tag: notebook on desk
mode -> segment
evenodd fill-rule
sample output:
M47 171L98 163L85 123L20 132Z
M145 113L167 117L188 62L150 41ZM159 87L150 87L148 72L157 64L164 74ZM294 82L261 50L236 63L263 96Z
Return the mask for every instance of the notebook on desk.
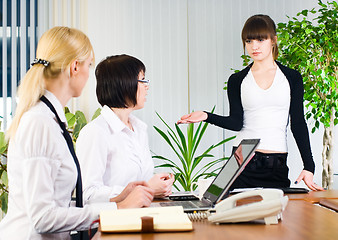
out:
M178 201L160 202L152 203L151 207L166 206L183 206L184 212L189 212L207 210L214 207L215 204L225 196L233 183L243 170L252 158L260 140L258 139L244 139L238 146L237 150L231 155L229 159L224 165L208 188L203 195L202 200L182 201Z

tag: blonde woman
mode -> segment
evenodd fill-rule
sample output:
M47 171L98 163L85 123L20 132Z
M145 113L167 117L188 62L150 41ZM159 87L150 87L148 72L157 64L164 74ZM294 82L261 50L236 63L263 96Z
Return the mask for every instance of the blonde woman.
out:
M65 128L66 120L63 109L68 101L73 97L78 97L88 79L89 71L94 59L93 48L87 36L78 30L65 27L56 27L47 31L41 38L38 44L35 60L19 86L19 101L14 119L7 133L9 139L8 160L9 198L8 213L0 224L0 239L70 239L70 231L88 229L93 220L97 219L100 210L110 208L139 207L148 206L153 198L153 191L142 182L130 183L123 192L114 199L116 203L105 203L82 206L81 174L70 138ZM76 206L72 206L71 198L75 185L77 189Z

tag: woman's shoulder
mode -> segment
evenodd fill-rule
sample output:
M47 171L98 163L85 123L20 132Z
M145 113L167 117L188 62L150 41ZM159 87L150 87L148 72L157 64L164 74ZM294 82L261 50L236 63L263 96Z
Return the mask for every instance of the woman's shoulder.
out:
M147 124L139 118L136 116L132 114L130 114L129 119L132 123L133 127L135 126L140 129L146 131L147 129Z
M24 113L20 121L20 125L25 125L34 126L42 128L44 127L48 129L49 128L53 129L53 127L58 126L58 123L56 122L54 113L50 111L47 110L49 110L45 105L40 103L38 103L34 106Z
M284 65L277 61L276 62L277 64L280 69L284 74L284 75L292 77L298 77L302 75L296 70L288 67Z
M40 150L52 149L54 146L58 146L59 139L62 138L61 129L59 125L55 119L54 114L46 109L43 104L37 104L27 111L23 115L20 121L17 131L15 135L15 141L25 147L32 146L39 146Z
M250 65L240 71L237 72L232 74L229 78L228 83L230 85L234 85L232 84L240 86L243 80L247 75L252 65L251 63Z
M244 78L248 73L252 65L251 63L250 65L249 65L243 69L237 72L232 74L230 77L235 78Z
M93 135L97 134L99 135L108 133L107 132L107 122L103 119L102 115L99 115L98 117L93 120L89 122L81 129L80 133L85 134Z

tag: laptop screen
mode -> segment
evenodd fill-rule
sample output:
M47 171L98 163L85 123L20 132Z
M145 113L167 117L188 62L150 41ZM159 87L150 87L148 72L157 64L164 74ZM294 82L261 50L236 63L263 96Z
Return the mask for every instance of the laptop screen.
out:
M203 197L214 203L218 200L222 198L224 194L228 191L232 184L239 175L243 170L253 156L256 148L260 140L258 139L243 139L236 150L224 165L209 187L204 194Z

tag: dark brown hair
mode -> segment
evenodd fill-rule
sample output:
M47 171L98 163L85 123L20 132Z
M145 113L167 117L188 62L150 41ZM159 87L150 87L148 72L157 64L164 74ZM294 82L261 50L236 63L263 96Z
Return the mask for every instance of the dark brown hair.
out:
M243 28L242 31L242 39L244 51L245 53L245 44L246 40L251 40L266 39L270 38L272 41L274 45L273 44L273 49L272 51L274 59L276 60L278 56L278 48L276 40L275 42L276 36L276 26L273 20L267 15L258 14L258 15L251 16L245 23Z
M138 59L134 57L127 55L117 55L115 56L110 56L100 62L97 66L95 72L97 83L96 89L96 93L98 101L102 106L106 105L111 108L126 108L135 106L137 102L138 76L141 71L145 72L146 69L144 64Z

